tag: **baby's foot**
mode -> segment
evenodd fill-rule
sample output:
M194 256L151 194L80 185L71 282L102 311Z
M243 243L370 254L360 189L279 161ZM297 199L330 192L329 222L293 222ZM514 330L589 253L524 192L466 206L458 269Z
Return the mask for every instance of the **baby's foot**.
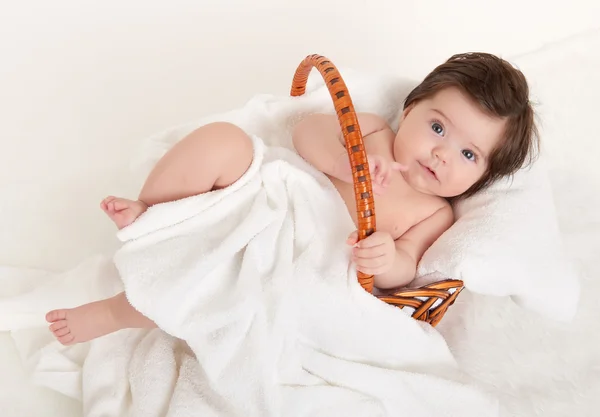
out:
M46 320L52 324L48 327L60 343L64 345L72 345L78 343L86 342L101 336L120 330L122 327L112 311L110 299L82 305L72 309L62 309L50 311L46 316Z
M121 229L133 223L140 215L146 211L148 207L142 202L109 196L101 202L101 208L113 221L119 229Z

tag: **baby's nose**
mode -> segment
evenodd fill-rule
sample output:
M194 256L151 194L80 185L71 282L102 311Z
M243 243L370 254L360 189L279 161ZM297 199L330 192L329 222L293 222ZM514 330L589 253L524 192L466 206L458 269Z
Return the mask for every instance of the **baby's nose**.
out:
M445 164L448 162L448 150L444 147L440 146L435 148L434 147L433 154L434 158L440 163Z

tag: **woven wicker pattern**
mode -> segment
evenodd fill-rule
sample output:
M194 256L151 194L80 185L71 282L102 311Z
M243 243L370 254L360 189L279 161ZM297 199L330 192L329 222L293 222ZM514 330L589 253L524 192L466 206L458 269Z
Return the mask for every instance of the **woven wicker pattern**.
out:
M402 309L407 308L413 309L412 317L416 319L428 322L433 326L437 325L464 287L463 282L459 280L445 280L418 288L397 290L388 294L376 296L381 300Z
M309 55L299 65L294 75L291 91L291 96L299 96L304 94L308 77L312 69L316 68L324 79L331 96L345 141L352 170L358 223L359 241L365 238L376 230L376 222L375 209L370 172L361 131L353 104L346 85L335 65L325 57L318 55ZM382 301L401 308L409 307L414 309L412 317L425 321L435 326L441 319L463 288L463 281L453 280L445 280L416 289L405 289L378 296ZM367 292L372 293L373 289L373 276L358 272L358 281Z
M376 227L373 195L369 167L361 133L354 107L345 83L336 67L327 58L317 55L310 55L304 59L297 69L293 79L291 95L296 96L304 94L309 73L313 67L317 69L324 79L333 100L334 105L346 143L346 148L348 152L352 169L357 212L359 241L373 233ZM359 272L358 279L360 283L366 291L373 292L373 276L364 274Z

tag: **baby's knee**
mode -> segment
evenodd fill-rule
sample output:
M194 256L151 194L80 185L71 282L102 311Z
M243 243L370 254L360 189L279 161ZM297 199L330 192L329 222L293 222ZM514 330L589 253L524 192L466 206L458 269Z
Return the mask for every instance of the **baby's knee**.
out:
M244 156L252 155L253 149L253 144L251 139L246 132L236 125L228 122L214 122L200 127L188 135L187 141L195 142L202 150L211 152L215 157L222 156Z
M219 173L214 187L221 188L227 186L234 182L244 174L251 164L253 159L254 148L253 141L246 132L239 127L231 123L223 122L217 122L204 126L201 135L204 139L205 143L204 149L209 151L212 161L209 162L216 165ZM210 144L205 142L210 140Z
M242 159L243 161L247 161L247 159L252 157L253 151L253 142L249 135L241 128L234 124L226 122L218 122L217 128L219 132L216 139L218 140L221 147L226 150L228 155L238 159Z

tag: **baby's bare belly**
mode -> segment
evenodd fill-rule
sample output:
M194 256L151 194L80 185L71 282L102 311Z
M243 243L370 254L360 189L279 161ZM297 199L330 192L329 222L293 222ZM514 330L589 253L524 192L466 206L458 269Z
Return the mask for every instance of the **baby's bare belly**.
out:
M395 240L401 236L413 226L428 216L426 207L420 202L401 192L396 188L390 186L383 195L376 194L374 198L376 221L376 230L388 232ZM330 179L344 201L354 224L358 227L355 195L353 185L342 181L336 178L330 177Z

